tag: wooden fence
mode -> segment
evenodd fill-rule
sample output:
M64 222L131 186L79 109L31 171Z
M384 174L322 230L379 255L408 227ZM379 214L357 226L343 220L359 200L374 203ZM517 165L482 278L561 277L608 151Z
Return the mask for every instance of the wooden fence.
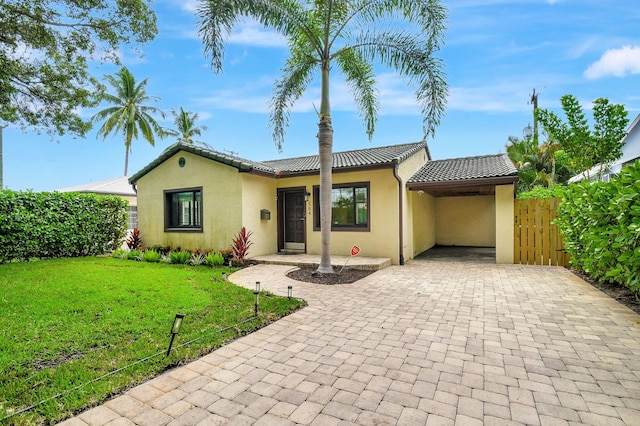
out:
M561 198L551 198L547 199L516 199L514 209L514 263L519 264L565 266L569 266L569 256L564 250L562 239L557 226L551 223L556 217L557 206L561 203Z

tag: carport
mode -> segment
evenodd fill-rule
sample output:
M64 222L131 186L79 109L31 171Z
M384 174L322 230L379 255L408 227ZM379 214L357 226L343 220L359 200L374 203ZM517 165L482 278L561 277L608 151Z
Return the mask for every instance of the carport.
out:
M413 237L414 257L434 247L482 247L495 249L495 262L500 263L513 263L514 236L513 232L514 214L514 198L518 177L517 170L506 154L491 155L432 161L427 163L407 181L407 188L411 191L410 198L413 221Z

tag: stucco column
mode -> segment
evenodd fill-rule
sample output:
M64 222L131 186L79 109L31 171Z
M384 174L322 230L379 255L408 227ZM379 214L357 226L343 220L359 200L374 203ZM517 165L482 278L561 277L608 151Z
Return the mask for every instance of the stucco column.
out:
M500 185L495 187L496 223L496 263L501 264L512 264L514 260L514 187L511 183L510 185Z

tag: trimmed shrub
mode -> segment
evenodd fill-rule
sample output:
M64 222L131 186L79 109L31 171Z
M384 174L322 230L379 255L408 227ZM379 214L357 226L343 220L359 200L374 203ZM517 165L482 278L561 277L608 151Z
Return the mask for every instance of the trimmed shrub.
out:
M568 186L563 202L559 207L556 222L563 235L566 250L570 254L573 266L581 269L593 279L621 283L636 293L640 292L640 160L624 168L617 177L606 183L600 182L594 183L584 182Z
M530 190L525 192L518 193L517 198L520 199L531 199L554 198L564 198L567 186L557 184L550 187L536 186Z
M127 202L119 197L93 194L0 190L0 263L16 260L27 260L31 258L73 257L101 254L119 247L126 234L127 222Z

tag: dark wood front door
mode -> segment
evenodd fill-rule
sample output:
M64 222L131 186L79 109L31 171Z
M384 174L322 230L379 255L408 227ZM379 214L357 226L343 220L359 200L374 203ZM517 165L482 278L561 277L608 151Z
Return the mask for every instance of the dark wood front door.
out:
M285 190L281 191L279 197L282 217L283 221L281 228L282 233L281 238L281 249L305 250L305 226L306 222L305 205L305 189L302 190Z

